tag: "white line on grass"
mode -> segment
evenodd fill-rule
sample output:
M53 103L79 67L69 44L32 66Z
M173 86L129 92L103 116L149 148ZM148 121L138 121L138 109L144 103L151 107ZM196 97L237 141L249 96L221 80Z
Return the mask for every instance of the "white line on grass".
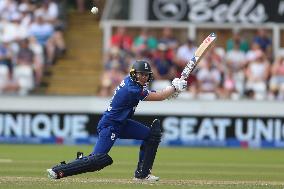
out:
M13 162L12 159L0 159L0 163L12 163Z

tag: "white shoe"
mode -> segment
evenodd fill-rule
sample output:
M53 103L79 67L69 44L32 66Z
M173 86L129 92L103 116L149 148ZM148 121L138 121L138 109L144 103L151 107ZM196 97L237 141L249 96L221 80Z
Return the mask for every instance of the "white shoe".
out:
M57 179L57 174L51 169L47 169L46 172L47 170L48 178L53 179Z
M143 178L136 178L135 176L133 180L140 181L147 181L152 182L159 181L159 177L155 176L151 174L150 173L147 177Z

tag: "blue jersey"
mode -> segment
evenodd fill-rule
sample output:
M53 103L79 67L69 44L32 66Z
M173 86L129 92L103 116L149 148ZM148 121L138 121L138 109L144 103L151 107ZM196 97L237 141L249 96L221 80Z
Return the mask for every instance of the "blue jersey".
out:
M117 123L121 123L123 124L126 120L131 118L133 115L135 111L135 109L139 102L143 100L148 96L150 91L144 88L136 82L131 79L128 75L120 84L116 89L112 98L109 106L105 112L104 113L102 119L102 121L113 121Z

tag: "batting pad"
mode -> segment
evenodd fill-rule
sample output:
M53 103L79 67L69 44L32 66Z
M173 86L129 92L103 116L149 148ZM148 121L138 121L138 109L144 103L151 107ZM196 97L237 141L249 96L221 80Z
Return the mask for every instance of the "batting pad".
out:
M51 169L57 174L57 179L59 179L65 177L79 174L89 172L99 171L100 170L107 166L112 164L113 162L112 158L107 154L98 154L94 155L86 156L83 157L67 163L63 162L61 164L57 165Z

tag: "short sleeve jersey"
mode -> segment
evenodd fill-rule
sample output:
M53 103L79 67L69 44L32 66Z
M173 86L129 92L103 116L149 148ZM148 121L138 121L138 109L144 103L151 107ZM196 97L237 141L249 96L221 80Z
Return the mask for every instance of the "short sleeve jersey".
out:
M126 120L132 117L139 102L144 100L149 94L150 91L144 88L136 82L131 79L128 75L120 84L116 89L112 98L109 106L103 115L103 119L105 119L109 121L113 121L122 123Z

